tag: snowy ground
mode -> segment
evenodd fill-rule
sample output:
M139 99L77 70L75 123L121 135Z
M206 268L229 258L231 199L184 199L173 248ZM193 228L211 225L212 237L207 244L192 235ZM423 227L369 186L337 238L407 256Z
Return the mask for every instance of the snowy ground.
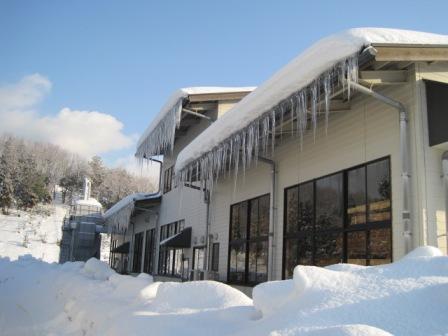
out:
M85 263L50 264L28 257L23 257L16 261L0 258L0 329L3 335L216 335L431 335L448 335L448 257L444 256L436 248L425 247L416 250L405 258L390 265L370 267L337 264L326 269L299 265L295 270L293 280L271 282L255 287L253 301L240 292L222 283L207 281L183 283L153 283L150 276L143 274L137 277L118 275L102 262L92 259Z
M27 212L16 210L11 210L11 214L7 216L0 214L0 256L7 257L14 260L23 255L30 254L36 258L49 262L57 262L59 259L59 242L61 238L62 231L61 230L63 219L69 207L56 203L50 205L38 206L39 210L35 210Z

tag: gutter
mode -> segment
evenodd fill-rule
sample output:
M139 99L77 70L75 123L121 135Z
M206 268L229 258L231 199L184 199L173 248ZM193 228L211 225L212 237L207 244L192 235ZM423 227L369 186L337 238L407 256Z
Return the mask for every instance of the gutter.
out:
M445 230L446 228L445 234L447 242L447 247L448 245L448 151L445 151L442 156L442 168L443 176L442 174L443 180L445 199Z
M271 182L270 201L269 224L269 236L268 240L269 244L268 251L268 281L272 281L275 277L274 270L274 263L275 239L275 218L276 206L275 208L276 200L276 190L277 178L276 176L277 172L276 165L274 161L263 157L258 157L258 160L271 166Z
M405 252L406 254L411 251L413 247L412 236L412 220L410 212L411 197L410 190L410 158L408 138L409 127L408 120L408 112L402 103L372 90L354 82L346 83L361 93L362 93L370 96L394 108L399 112L400 134L400 149L401 169L402 191L402 211L403 233L405 244Z

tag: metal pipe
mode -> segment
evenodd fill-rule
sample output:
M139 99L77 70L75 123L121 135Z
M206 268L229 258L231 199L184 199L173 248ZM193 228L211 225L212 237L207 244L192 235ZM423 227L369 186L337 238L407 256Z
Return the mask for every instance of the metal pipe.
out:
M207 120L211 122L212 122L216 121L212 118L203 114L197 112L184 108L181 110L185 113L193 115Z
M155 159L151 157L147 159L154 162L158 162L160 166L159 171L159 179L157 195L158 194L160 193L162 189L161 190L162 174L162 168L163 162L159 160Z
M277 172L276 169L276 165L274 161L263 157L258 157L258 160L271 166L271 181L270 202L269 225L269 244L268 253L269 257L268 264L268 281L274 280L274 265L275 241L275 214L276 210L275 206L276 198L276 183L277 185L276 176Z
M442 163L443 181L445 193L445 226L446 232L445 230L445 235L447 242L447 248L448 246L448 151L447 151L443 153L442 158Z
M412 221L410 211L411 198L410 191L410 157L408 139L408 114L406 109L402 103L372 90L354 82L346 83L360 92L370 96L398 110L399 114L400 132L400 150L401 168L402 190L403 194L402 201L402 210L403 232L405 243L405 253L410 252L413 246L412 237Z
M204 279L207 280L208 278L209 265L210 243L210 191L206 190L204 194L205 201L206 205L206 227L205 234L206 242L206 246L204 254Z

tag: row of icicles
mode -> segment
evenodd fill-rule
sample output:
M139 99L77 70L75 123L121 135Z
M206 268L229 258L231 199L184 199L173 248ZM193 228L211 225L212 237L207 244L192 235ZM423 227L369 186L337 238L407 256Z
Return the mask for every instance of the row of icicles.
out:
M318 114L321 113L320 106L324 104L325 124L327 128L330 109L330 101L334 93L335 86L340 86L350 99L350 83L358 81L358 55L352 55L323 73L309 85L299 90L283 100L242 129L238 130L225 140L211 150L182 168L175 176L175 184L181 185L199 180L201 184L201 189L213 190L213 186L218 177L228 175L233 171L236 180L240 166L243 172L250 166L258 161L259 156L267 157L272 156L275 147L277 122L280 126L280 134L284 133L283 124L290 122L288 133L299 138L302 147L303 137L308 127L312 127L314 136L316 133ZM173 150L175 130L179 123L178 113L182 107L182 99L164 118L137 150L136 157L149 157L160 153L166 150ZM323 95L323 99L319 98Z

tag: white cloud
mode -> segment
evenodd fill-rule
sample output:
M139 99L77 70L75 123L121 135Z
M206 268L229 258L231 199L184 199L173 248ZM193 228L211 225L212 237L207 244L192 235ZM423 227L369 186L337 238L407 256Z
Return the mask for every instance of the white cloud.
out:
M131 147L135 142L135 136L123 134L123 124L113 116L95 111L82 111L64 108L57 115L40 115L36 109L39 102L50 92L52 84L47 78L38 74L25 77L16 84L0 86L0 133L10 133L36 140L51 142L71 151L87 157L97 154L102 154L112 151Z
M142 163L132 155L122 157L118 158L113 164L113 166L118 168L122 168L126 170L130 173L138 177L145 177L149 178L153 181L158 181L160 167L159 163L146 160L145 159Z

